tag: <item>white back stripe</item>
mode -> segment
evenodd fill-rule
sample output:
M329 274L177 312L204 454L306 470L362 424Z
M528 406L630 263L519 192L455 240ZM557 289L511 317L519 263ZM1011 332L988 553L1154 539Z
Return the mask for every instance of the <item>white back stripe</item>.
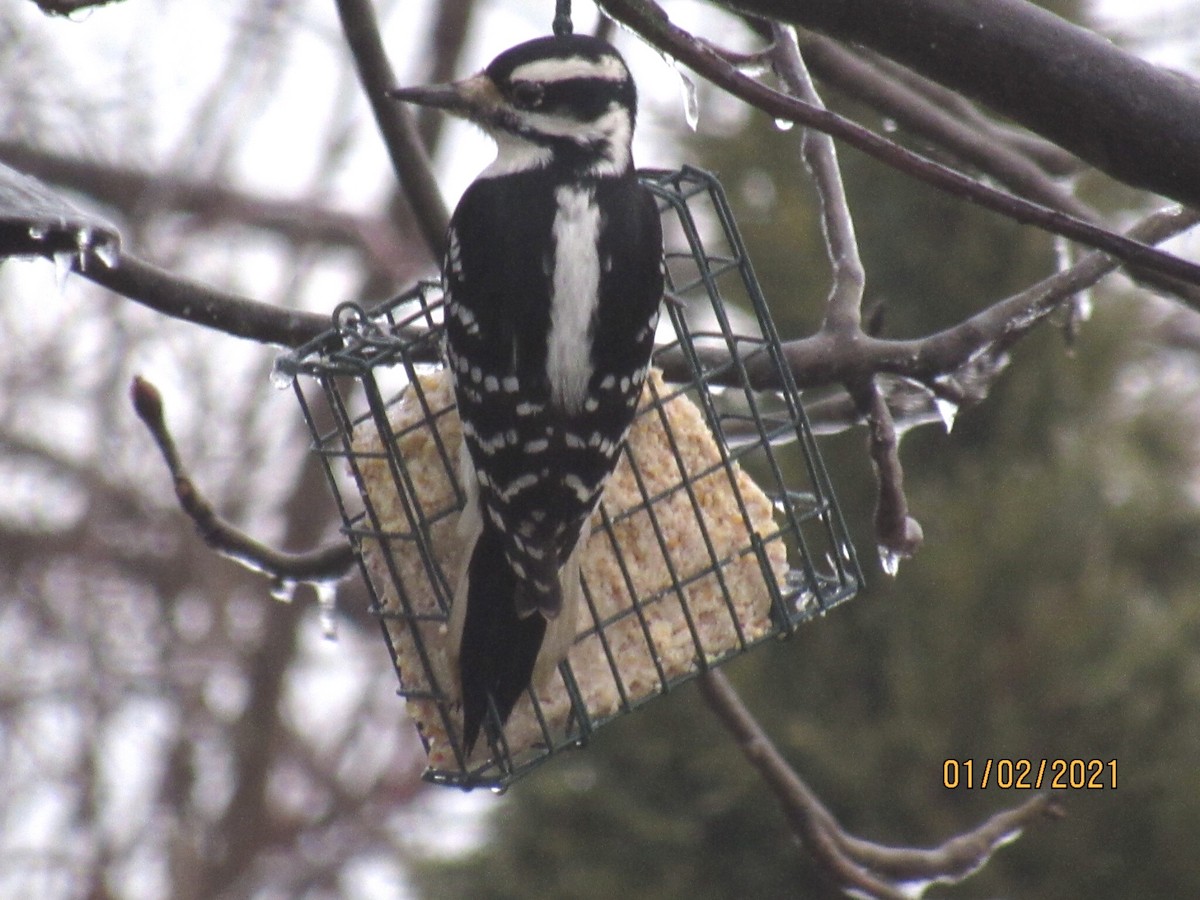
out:
M552 229L555 241L550 323L546 367L552 402L573 416L581 412L593 371L588 333L599 302L600 266L598 248L600 225L600 211L594 200L594 191L565 186L556 191L558 206Z

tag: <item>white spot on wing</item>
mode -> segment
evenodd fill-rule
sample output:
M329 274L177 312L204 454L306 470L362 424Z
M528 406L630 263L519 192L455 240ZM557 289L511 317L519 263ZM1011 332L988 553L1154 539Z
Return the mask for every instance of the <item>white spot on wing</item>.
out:
M592 498L593 489L578 476L573 474L569 474L564 477L563 482L564 486L571 489L581 503L588 503Z
M514 496L522 491L534 486L538 480L535 475L527 473L513 480L505 487L497 492L499 497L506 501L511 500Z

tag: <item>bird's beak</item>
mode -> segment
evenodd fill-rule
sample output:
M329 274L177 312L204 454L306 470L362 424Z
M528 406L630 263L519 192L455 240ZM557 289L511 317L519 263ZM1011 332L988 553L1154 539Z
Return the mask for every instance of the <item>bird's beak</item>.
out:
M452 83L391 89L387 94L393 99L439 109L476 121L487 119L489 113L502 102L502 97L492 81L486 74L481 73L466 79Z
M465 112L464 101L457 84L440 84L438 85L416 86L404 88L396 88L388 91L388 96L394 99L423 106L445 109L452 112Z

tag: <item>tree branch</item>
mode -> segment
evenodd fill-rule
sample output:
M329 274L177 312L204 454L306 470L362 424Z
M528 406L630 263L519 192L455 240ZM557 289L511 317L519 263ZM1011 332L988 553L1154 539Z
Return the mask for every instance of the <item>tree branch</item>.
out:
M938 376L954 373L988 348L1010 346L1073 294L1090 286L1120 265L1105 253L1093 252L1083 256L1079 262L941 332L921 338L903 340L883 339L865 335L848 344L823 333L785 343L785 353L797 384L804 387L851 382L874 374L887 373L930 383ZM1173 208L1151 214L1128 231L1141 241L1159 242L1200 223L1200 212ZM749 358L745 367L753 388L778 390L769 367ZM700 358L707 363L706 350L701 347Z
M440 260L444 252L449 213L433 174L432 166L413 114L406 106L389 98L386 92L396 86L396 80L382 44L377 20L370 0L337 0L337 8L346 40L355 62L359 76L398 179L410 203L426 244L434 259Z
M865 277L833 140L821 132L806 127L801 138L801 153L814 181L820 205L824 238L834 278L821 333L844 345L866 336L862 326L862 301ZM876 538L885 571L894 575L898 559L913 556L923 540L922 528L909 514L903 487L903 471L899 455L899 439L890 410L872 376L846 383L847 389L869 424L870 450L877 477L878 497L875 521ZM818 108L824 105L810 78L792 29L772 22L774 68L791 93Z
M175 491L180 507L191 519L204 541L216 551L253 570L269 576L276 585L300 581L327 581L343 577L355 563L355 554L347 541L339 541L308 553L298 554L279 551L258 542L219 517L191 480L179 456L172 437L166 425L160 392L149 382L137 376L131 386L131 399L136 412L151 433L173 479Z
M1095 33L1072 24L1024 0L723 0L720 5L818 31L849 43L862 44L938 82L980 102L1132 186L1150 190L1191 206L1200 202L1200 86L1190 78L1159 68L1122 50Z
M272 231L297 244L309 243L358 250L372 268L396 278L403 274L404 247L414 236L399 234L391 222L382 218L360 216L302 201L284 200L249 193L220 184L181 177L148 174L136 168L67 156L13 141L0 141L0 160L24 173L85 194L102 204L130 216L144 216L146 198L162 199L168 211L190 213L208 222L228 222Z
M652 0L600 0L605 10L653 45L683 63L724 90L778 119L791 120L827 133L917 179L1015 220L1105 251L1130 264L1139 265L1200 285L1200 266L1152 248L1066 214L995 189L900 146L843 117L781 93L740 72L711 47L671 23L665 12Z
M832 274L832 286L822 330L849 335L861 333L861 308L865 277L833 139L822 132L806 127L801 135L801 155L814 181L819 200L823 234ZM774 39L772 57L775 70L793 95L817 108L825 107L814 87L792 31L773 22L772 29Z
M1061 806L1047 793L1038 794L1019 806L995 815L973 829L930 849L896 848L874 843L849 835L788 763L746 707L725 675L720 670L710 670L697 678L701 693L709 706L779 802L795 836L811 853L819 866L840 890L871 898L898 900L921 896L929 885L960 882L986 864L996 851L1040 818L1062 816Z
M123 252L117 256L114 265L88 265L80 274L98 284L163 314L218 330L232 336L295 348L329 329L331 319L326 315L284 308L239 296L169 272Z

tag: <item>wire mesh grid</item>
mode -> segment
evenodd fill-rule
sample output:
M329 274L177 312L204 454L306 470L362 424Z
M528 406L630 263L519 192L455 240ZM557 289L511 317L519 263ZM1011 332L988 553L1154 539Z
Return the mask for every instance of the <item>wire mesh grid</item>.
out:
M428 752L427 780L461 786L502 788L560 751L584 743L597 727L767 639L790 633L804 621L855 595L861 583L860 569L763 297L718 180L691 167L675 171L643 171L640 178L660 201L666 245L667 295L652 372L619 466L605 489L583 557L585 611L574 646L549 684L529 689L504 728L468 758L461 743L454 648L446 646L447 623L463 549L454 527L465 498L457 481L460 434L450 377L440 365L441 289L428 281L368 312L350 303L337 308L330 332L280 359L278 367L293 383L383 630L407 704Z

